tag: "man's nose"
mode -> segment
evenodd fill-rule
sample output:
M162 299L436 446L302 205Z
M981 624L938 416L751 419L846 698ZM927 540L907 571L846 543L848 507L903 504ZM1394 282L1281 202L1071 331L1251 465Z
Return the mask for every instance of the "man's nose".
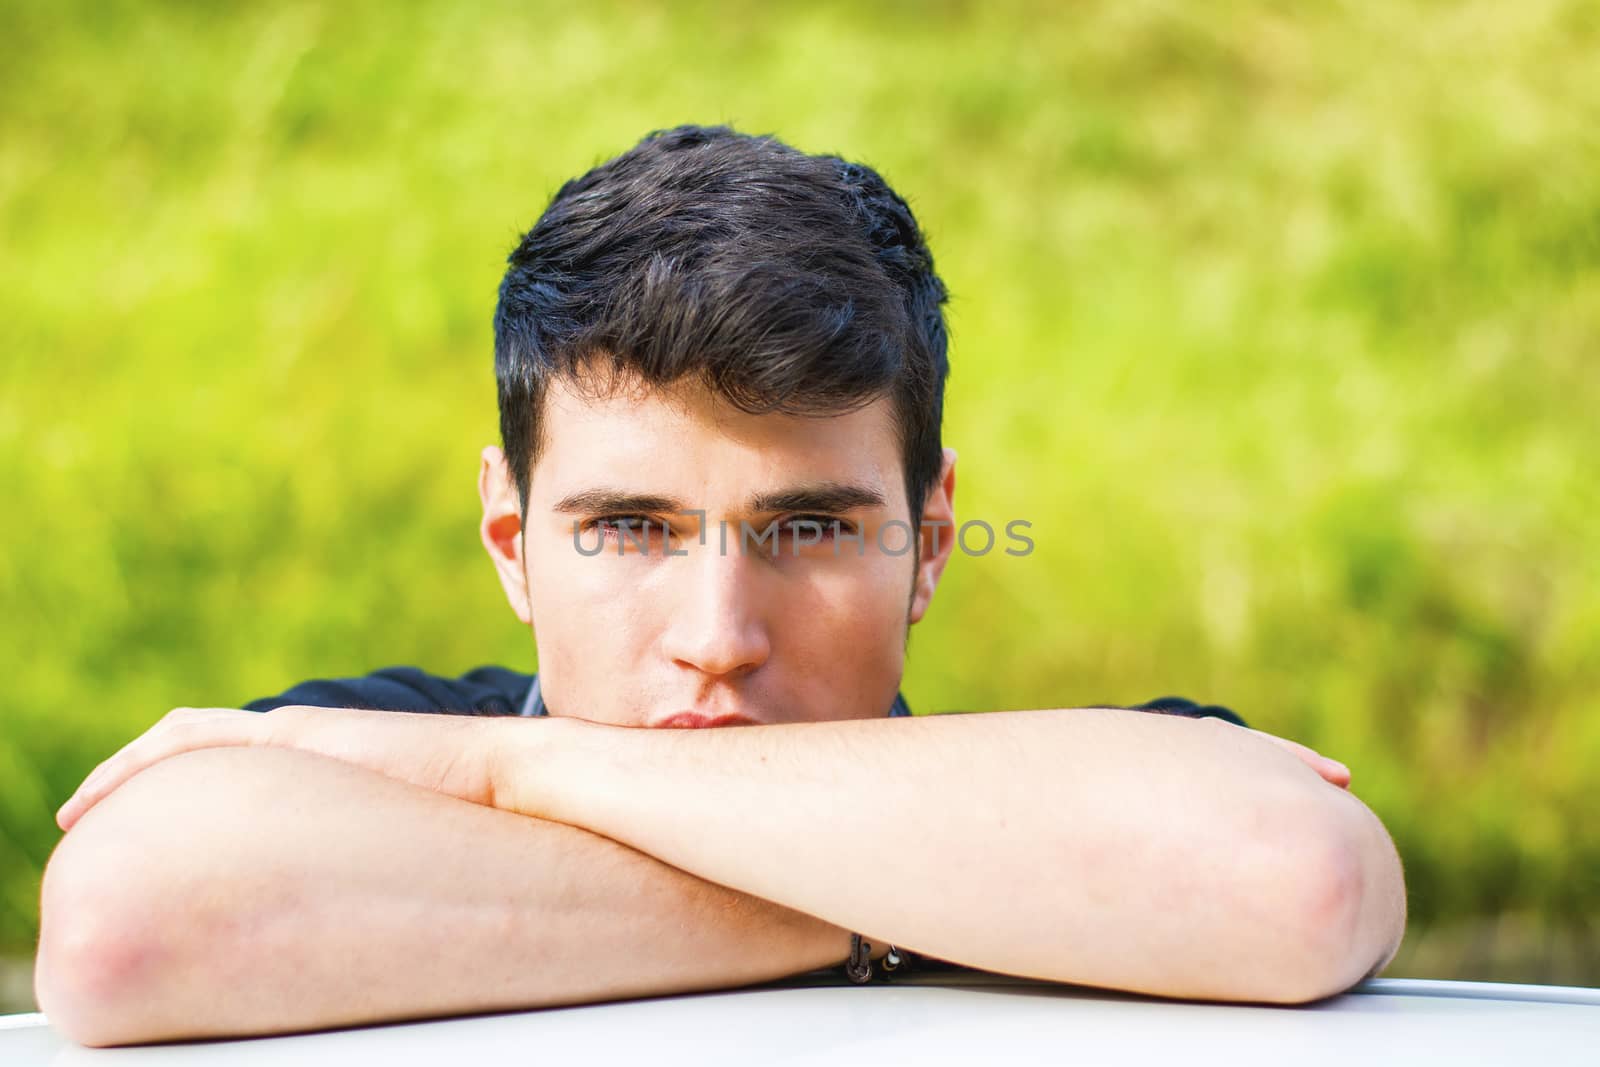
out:
M676 663L716 677L732 677L752 672L766 662L771 650L765 613L766 587L772 576L760 572L760 558L750 558L731 548L726 554L719 552L713 542L679 561L679 597L664 639L664 652Z

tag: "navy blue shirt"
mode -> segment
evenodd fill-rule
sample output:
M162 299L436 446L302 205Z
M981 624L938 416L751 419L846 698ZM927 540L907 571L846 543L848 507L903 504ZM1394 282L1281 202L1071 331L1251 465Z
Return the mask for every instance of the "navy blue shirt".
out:
M265 711L288 705L340 707L466 715L534 717L548 715L536 674L527 674L496 666L482 666L455 678L435 676L410 666L392 666L358 677L305 681L276 696L257 699L243 705L244 710ZM1202 705L1178 696L1165 696L1135 706L1095 705L1197 717L1217 717L1242 726L1246 723L1230 709L1216 705ZM902 694L897 694L888 711L889 717L905 717L913 714Z
M247 710L266 712L289 704L464 715L537 717L548 715L537 676L495 666L482 666L455 678L437 677L410 666L393 666L360 677L305 681L277 696L257 699L242 706ZM1243 726L1243 720L1229 709L1215 705L1201 705L1181 697L1169 696L1123 708L1192 717L1216 717ZM902 974L915 970L940 971L971 969L959 964L905 950L898 950L903 962L893 973ZM845 963L781 981L806 982L821 977L847 980ZM890 717L904 717L912 714L902 695L897 693L887 713ZM883 974L881 961L875 973Z

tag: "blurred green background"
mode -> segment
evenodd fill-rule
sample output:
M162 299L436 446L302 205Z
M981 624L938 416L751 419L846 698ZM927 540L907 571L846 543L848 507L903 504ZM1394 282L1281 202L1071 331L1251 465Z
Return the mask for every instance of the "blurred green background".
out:
M1503 2L1294 5L1181 3L788 5L289 4L15 3L0 8L0 483L6 498L0 577L0 952L15 958L8 1003L25 1006L40 872L58 836L52 813L90 767L174 705L236 704L301 680L411 662L447 674L492 661L530 670L532 645L507 608L476 539L476 452L496 436L489 320L504 256L560 183L663 125L719 121L874 163L914 204L954 296L947 442L961 451L960 513L1034 522L1035 554L955 559L931 617L914 631L907 694L918 710L1133 702L1171 693L1234 706L1252 722L1341 758L1401 846L1411 894L1411 933L1390 974L1600 983L1600 697L1600 4Z

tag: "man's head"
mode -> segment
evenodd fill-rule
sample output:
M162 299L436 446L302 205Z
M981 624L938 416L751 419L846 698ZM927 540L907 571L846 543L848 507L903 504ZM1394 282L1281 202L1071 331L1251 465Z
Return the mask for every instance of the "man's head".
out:
M947 365L942 286L909 207L870 168L720 128L683 127L650 135L633 149L565 185L511 256L494 320L503 450L486 449L480 478L484 538L515 610L537 635L543 692L553 712L610 722L653 724L675 712L739 713L761 722L882 716L900 681L907 627L925 612L953 540L945 527L936 552L922 524L950 520L954 454L941 448L940 426ZM807 516L861 537L805 545L813 528L792 525ZM650 533L621 543L600 519L649 519ZM782 543L746 539L776 523Z

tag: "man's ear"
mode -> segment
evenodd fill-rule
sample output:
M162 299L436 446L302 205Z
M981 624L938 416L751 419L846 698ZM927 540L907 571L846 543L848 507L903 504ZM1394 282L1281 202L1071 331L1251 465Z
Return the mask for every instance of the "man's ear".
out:
M531 625L531 606L523 555L522 518L517 494L505 456L499 447L487 446L482 450L478 486L483 512L480 531L481 541L493 562L510 605L523 623Z
M921 519L920 554L908 619L911 624L920 621L930 606L933 595L956 541L956 532L953 502L957 453L952 448L944 448L942 465L937 487L929 493L924 503Z

